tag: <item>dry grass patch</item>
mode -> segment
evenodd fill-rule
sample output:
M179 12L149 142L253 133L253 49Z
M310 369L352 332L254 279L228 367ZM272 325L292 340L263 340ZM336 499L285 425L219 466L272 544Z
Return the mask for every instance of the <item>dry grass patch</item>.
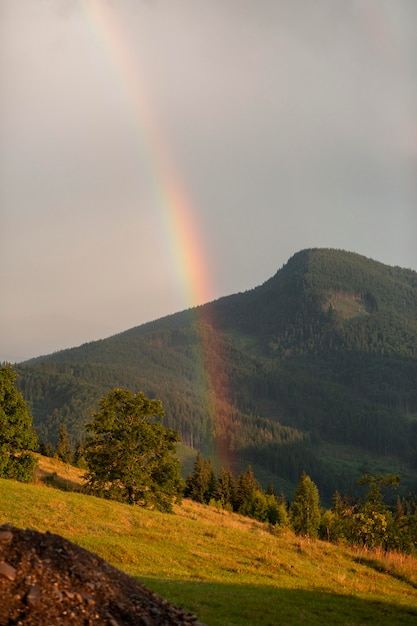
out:
M417 562L416 558L410 555L391 551L388 552L379 547L374 549L358 548L353 548L352 551L356 562L364 564L378 572L389 575L401 581L407 582L412 587L417 590Z
M46 457L39 454L35 453L38 465L35 471L35 481L39 483L66 491L81 491L84 484L83 476L87 471L68 464L66 464L55 458Z

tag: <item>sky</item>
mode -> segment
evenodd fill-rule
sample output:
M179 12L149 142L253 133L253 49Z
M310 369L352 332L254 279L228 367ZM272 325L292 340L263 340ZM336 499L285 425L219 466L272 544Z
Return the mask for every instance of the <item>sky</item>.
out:
M133 0L0 0L0 360L12 363L106 337L175 312L260 285L276 273L291 256L304 248L329 247L353 251L385 263L417 270L417 6L416 0Z

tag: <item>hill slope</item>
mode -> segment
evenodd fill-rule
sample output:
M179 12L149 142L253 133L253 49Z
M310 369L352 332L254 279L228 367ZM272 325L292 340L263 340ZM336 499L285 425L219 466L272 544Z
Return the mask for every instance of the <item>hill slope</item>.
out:
M287 531L272 536L261 523L187 501L172 515L74 493L64 493L54 489L0 479L0 524L8 523L18 527L59 534L97 555L132 576L173 603L195 613L201 621L211 626L242 626L255 624L262 626L279 623L316 625L327 623L337 625L358 624L373 621L382 625L414 624L417 615L416 572L415 561L410 557L389 561L381 555L357 552L330 544L302 539Z
M351 492L360 474L376 471L402 472L405 490L417 489L412 472L417 466L417 272L390 267L356 254L334 250L302 250L262 286L125 331L119 335L27 362L19 367L21 390L32 406L36 427L42 439L55 441L61 424L65 422L74 440L84 435L84 422L89 421L100 397L114 386L125 387L162 399L166 412L166 425L178 430L184 443L218 457L220 463L237 468L251 462L261 478L283 489L296 482L302 470L309 472L327 498L336 490Z

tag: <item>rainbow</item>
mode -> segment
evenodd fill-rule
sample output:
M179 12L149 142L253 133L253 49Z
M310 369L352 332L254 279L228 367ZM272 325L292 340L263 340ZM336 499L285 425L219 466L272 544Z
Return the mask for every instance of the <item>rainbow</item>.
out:
M137 62L133 63L125 31L110 3L100 0L79 0L79 4L98 47L100 47L117 84L125 97L137 138L138 153L145 168L160 218L163 225L187 308L203 304L213 299L213 290L210 279L203 242L198 227L193 208L180 176L175 167L166 141L148 100L150 91L146 86L145 78Z
M109 68L126 99L137 137L138 152L152 188L156 208L163 224L185 301L185 308L192 308L213 300L214 294L210 279L203 242L198 227L194 209L171 157L169 149L149 101L149 89L137 63L133 64L132 57L123 27L110 4L102 0L79 0L79 4L98 47L102 50ZM220 423L224 424L228 406L218 382L222 367L213 335L208 326L203 323L197 348L197 366L201 373L201 395L204 399L215 431L224 433L225 427L221 428ZM232 460L225 445L216 447L215 453L229 464Z

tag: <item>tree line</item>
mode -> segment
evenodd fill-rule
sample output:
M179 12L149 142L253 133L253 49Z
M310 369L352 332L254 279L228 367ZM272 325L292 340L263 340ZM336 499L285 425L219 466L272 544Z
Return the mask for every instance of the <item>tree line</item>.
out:
M250 466L235 479L230 469L222 468L216 476L211 459L204 459L198 452L194 465L193 472L187 477L184 495L198 502L238 513L275 526L291 528L296 534L336 542L340 542L370 548L381 547L385 550L392 550L417 554L417 498L412 495L406 498L397 498L395 503L387 504L384 497L386 490L397 488L400 481L399 475L365 475L358 483L368 488L367 494L362 498L355 499L335 492L331 508L327 509L321 507L319 489L307 473L302 473L296 488L293 502L287 502L283 494L277 496L272 485L264 491L256 479Z
M192 472L184 483L180 471L180 463L176 455L176 445L180 439L177 432L161 425L164 412L161 401L147 398L144 393L115 388L99 401L99 409L88 424L85 446L77 452L87 468L85 492L101 497L170 512L175 501L180 503L183 496L204 504L236 512L268 524L272 527L290 527L297 534L332 541L413 553L417 553L417 498L411 495L407 498L397 498L394 504L386 504L384 497L387 489L396 489L400 481L399 475L366 475L359 482L369 490L364 498L356 499L334 493L332 507L326 510L321 507L319 490L308 474L303 472L296 488L293 502L287 502L283 494L277 496L272 485L265 492L255 477L250 465L236 479L229 468L223 468L216 475L210 458L204 458L198 451ZM33 429L31 412L15 384L17 375L10 366L0 367L0 477L26 481L32 481L36 464L33 452L39 448L36 434ZM55 455L69 463L75 459L64 424L61 428Z

